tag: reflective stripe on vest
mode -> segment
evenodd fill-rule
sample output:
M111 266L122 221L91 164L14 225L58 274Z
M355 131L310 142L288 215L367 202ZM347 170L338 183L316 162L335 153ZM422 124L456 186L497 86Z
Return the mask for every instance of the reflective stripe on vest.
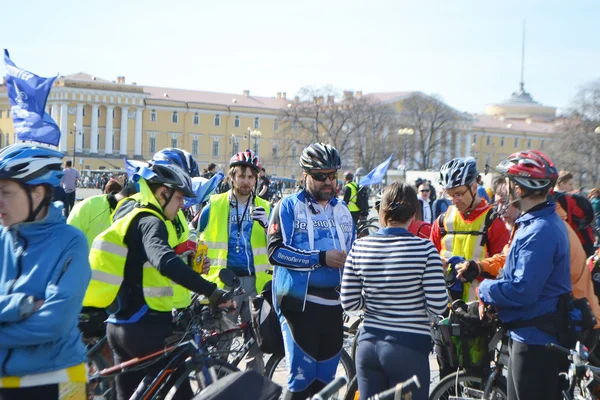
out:
M208 247L208 252L207 254L211 261L211 267L206 279L222 287L222 284L218 278L218 271L222 268L226 268L227 266L229 231L229 219L230 205L229 196L229 192L211 196L210 203L210 211L208 224L201 235L201 238ZM257 278L257 292L262 291L262 286L271 279L271 275L265 273L272 268L268 262L267 241L265 230L257 222L253 222L250 242L253 256L254 268ZM264 207L268 215L270 209L270 205L267 201L255 196L254 201L256 206ZM259 278L259 274L268 276L268 279L262 276ZM259 280L261 286L259 291Z
M98 236L94 241L89 258L92 269L92 278L85 295L83 305L100 308L105 308L112 304L116 298L123 279L127 255L124 239L132 221L140 213L147 213L157 216L161 221L166 222L161 214L149 208L137 207L128 214L114 223L111 227ZM157 269L146 263L143 268L142 283L144 299L149 308L158 311L171 311L174 306L174 289L170 280L162 275ZM174 248L178 242L174 228L166 227L169 234L169 245Z

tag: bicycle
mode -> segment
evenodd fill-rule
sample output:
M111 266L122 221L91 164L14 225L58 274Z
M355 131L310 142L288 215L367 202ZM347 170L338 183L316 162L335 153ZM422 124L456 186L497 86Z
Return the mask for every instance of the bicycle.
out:
M178 313L175 319L180 326L186 326L185 332L174 344L161 350L143 357L137 357L114 366L103 369L90 377L90 382L97 382L101 384L103 380L112 379L117 375L124 372L142 370L155 363L168 359L166 365L155 376L149 375L145 376L130 399L136 400L161 399L176 392L186 380L195 385L197 394L219 378L236 371L236 367L211 355L206 340L202 341L202 333L200 327L202 316L209 312L198 296L195 296L190 307ZM223 269L220 274L220 279L233 288L221 298L223 303L235 295L240 294L240 283L237 277L226 276L232 272ZM184 369L182 374L175 373ZM218 310L219 314L223 310Z
M578 341L573 349L568 349L553 343L546 344L546 348L553 350L566 355L570 362L567 376L569 384L568 389L562 391L562 395L564 400L585 399L597 399L598 384L600 379L600 368L593 366L588 363L589 355L588 349ZM594 390L591 387L593 382L596 383Z
M409 395L421 388L418 376L414 375L412 377L401 383L400 383L389 389L373 396L369 397L368 400L387 400L406 399L410 399ZM344 400L359 400L358 382L355 376L350 383L348 391Z
M379 230L379 221L378 217L373 217L369 218L367 213L360 215L356 225L357 238L359 238L371 235L375 233Z

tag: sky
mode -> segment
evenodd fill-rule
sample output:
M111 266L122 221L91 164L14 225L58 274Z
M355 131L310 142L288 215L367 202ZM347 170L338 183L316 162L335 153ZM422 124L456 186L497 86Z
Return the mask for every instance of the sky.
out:
M132 0L72 1L22 0L5 3L0 10L2 32L0 46L9 49L13 62L41 76L66 75L82 71L110 81L121 75L138 84L241 94L246 88L253 95L274 97L276 92L286 92L290 98L302 87L331 85L340 90L361 90L365 93L416 90L439 96L449 105L461 111L482 112L487 104L502 102L520 87L522 26L526 19L525 87L537 101L563 109L568 107L579 89L600 77L600 33L597 27L600 14L600 0L501 0L371 0L367 1L315 0L292 1L192 0ZM0 74L6 73L0 64Z

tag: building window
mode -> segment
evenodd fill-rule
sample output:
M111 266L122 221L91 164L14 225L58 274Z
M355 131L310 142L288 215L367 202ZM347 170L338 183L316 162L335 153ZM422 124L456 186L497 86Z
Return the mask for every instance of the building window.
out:
M257 116L254 120L254 129L259 129L260 127L260 120Z
M86 107L82 107L82 116L85 117L86 115Z
M178 124L178 115L177 111L174 111L172 115L172 123L177 124Z
M10 118L11 109L10 108L8 109L7 110L6 118Z
M155 136L150 136L149 143L149 152L153 154L156 152L156 140Z
M98 113L97 111L98 114L99 119L101 116L101 110L102 109L98 108Z
M528 143L527 147L530 148L531 148L531 139L528 139Z
M276 118L273 122L273 131L277 131L279 128L279 123L277 119Z
M0 109L0 118L2 118L2 109Z
M214 125L215 127L219 127L220 125L220 115L218 114L216 114L214 118Z
M240 126L240 121L239 116L236 115L234 121L234 128L239 128Z
M272 149L272 157L273 159L277 159L278 155L278 146L275 144Z
M115 119L116 115L116 109L113 108L112 113L112 118Z
M198 113L195 113L193 117L193 125L199 125L199 120L200 118Z
M295 142L292 146L291 151L291 155L294 160L297 156L297 147Z
M472 143L475 144L477 143L477 138L474 134L473 137Z
M171 147L174 148L178 148L178 136L176 135L172 135L171 140Z
M214 137L213 140L212 153L213 157L218 157L219 155L219 139L216 137ZM215 117L215 121L216 123L216 119ZM217 116L218 118L218 115Z
M490 145L491 139L489 135L488 135L486 139L486 145Z
M192 155L197 156L198 156L199 145L197 136L193 136L192 143Z
M157 122L157 114L155 110L152 110L150 114L150 121L153 122Z
M503 147L504 145L504 138L505 140L504 136L501 137L500 146Z
M515 138L514 141L514 147L517 148L518 146L518 138Z

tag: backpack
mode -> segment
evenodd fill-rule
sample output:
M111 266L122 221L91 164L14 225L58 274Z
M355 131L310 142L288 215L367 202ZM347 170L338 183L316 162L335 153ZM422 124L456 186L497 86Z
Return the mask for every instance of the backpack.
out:
M451 205L451 201L447 199L443 198L439 198L434 201L432 205L432 211L433 217L434 219L438 217L447 210L450 205Z
M594 254L594 245L595 239L592 227L595 219L595 215L591 203L586 197L579 194L556 192L553 197L560 205L567 214L567 222L577 234L588 257Z
M361 213L368 213L369 209L370 209L369 202L369 191L368 187L364 186L361 186L358 190L356 197L356 204L360 210Z

